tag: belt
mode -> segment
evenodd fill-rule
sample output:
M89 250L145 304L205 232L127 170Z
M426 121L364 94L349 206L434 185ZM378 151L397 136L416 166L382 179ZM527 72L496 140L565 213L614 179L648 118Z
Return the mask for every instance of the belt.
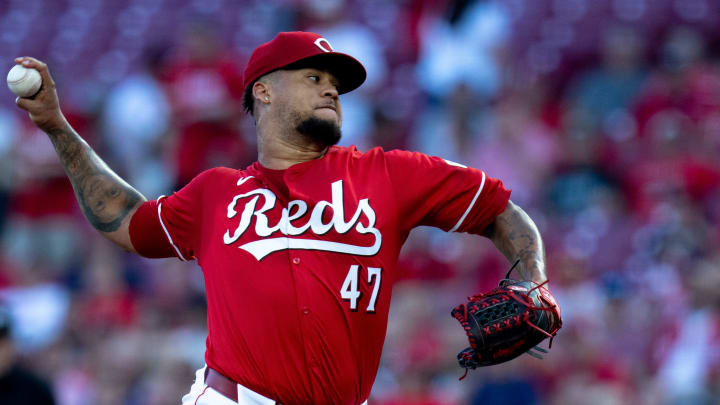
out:
M209 367L206 367L205 374L205 384L229 399L237 403L238 401L238 392L237 383L214 370Z
M231 400L237 403L238 401L238 383L214 370L209 367L206 367L205 374L205 384L219 393ZM278 402L275 402L276 405L283 405Z

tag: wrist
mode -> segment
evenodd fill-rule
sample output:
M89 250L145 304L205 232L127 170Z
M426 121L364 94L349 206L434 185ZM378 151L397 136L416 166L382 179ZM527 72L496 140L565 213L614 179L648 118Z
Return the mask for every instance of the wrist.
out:
M60 110L53 116L49 117L45 120L41 120L35 124L48 135L55 135L72 131L72 129L70 125L64 116Z
M516 264L511 269L506 276L506 278L513 278L509 277L514 269L517 275L514 278L525 281L528 281L539 285L545 283L547 280L544 262L540 259L524 260L517 259Z

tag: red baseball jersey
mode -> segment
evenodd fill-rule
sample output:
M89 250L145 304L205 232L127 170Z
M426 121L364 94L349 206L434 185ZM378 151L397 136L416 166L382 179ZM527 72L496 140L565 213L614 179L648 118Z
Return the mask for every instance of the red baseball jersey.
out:
M131 220L130 231L133 244L140 254L150 257L176 256L182 260L196 259L204 274L208 307L207 365L224 375L265 396L287 404L360 404L369 397L379 364L385 336L392 287L398 276L396 265L401 247L412 228L427 224L448 231L479 233L505 209L511 193L497 180L478 170L419 153L373 149L363 154L352 147L331 147L324 157L295 165L285 170L272 170L255 163L244 170L217 168L204 172L175 194L144 203Z

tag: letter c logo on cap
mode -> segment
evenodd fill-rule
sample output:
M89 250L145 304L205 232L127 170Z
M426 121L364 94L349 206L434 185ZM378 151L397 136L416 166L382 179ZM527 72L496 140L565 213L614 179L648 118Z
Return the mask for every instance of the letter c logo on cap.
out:
M329 52L333 51L333 49L331 45L327 39L323 38L319 38L313 42L320 49L324 52ZM326 47L322 45L323 41L325 45L326 43Z

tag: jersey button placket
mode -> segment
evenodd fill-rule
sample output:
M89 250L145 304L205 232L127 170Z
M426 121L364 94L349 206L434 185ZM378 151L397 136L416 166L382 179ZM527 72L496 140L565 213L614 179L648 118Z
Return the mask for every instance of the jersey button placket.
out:
M302 321L301 324L301 332L304 336L308 327L307 323L311 314L310 308L298 302ZM289 199L293 200L293 189L292 185L298 174L297 170L291 168L286 171L284 178L289 190ZM293 252L292 250L288 249L291 266L299 270L302 259L298 256L292 256ZM317 362L314 358L310 357L308 363L311 370L315 370L318 366ZM305 302L305 298L299 292L298 298ZM306 341L305 346L305 352L308 353L309 345ZM288 234L286 229L285 235Z

